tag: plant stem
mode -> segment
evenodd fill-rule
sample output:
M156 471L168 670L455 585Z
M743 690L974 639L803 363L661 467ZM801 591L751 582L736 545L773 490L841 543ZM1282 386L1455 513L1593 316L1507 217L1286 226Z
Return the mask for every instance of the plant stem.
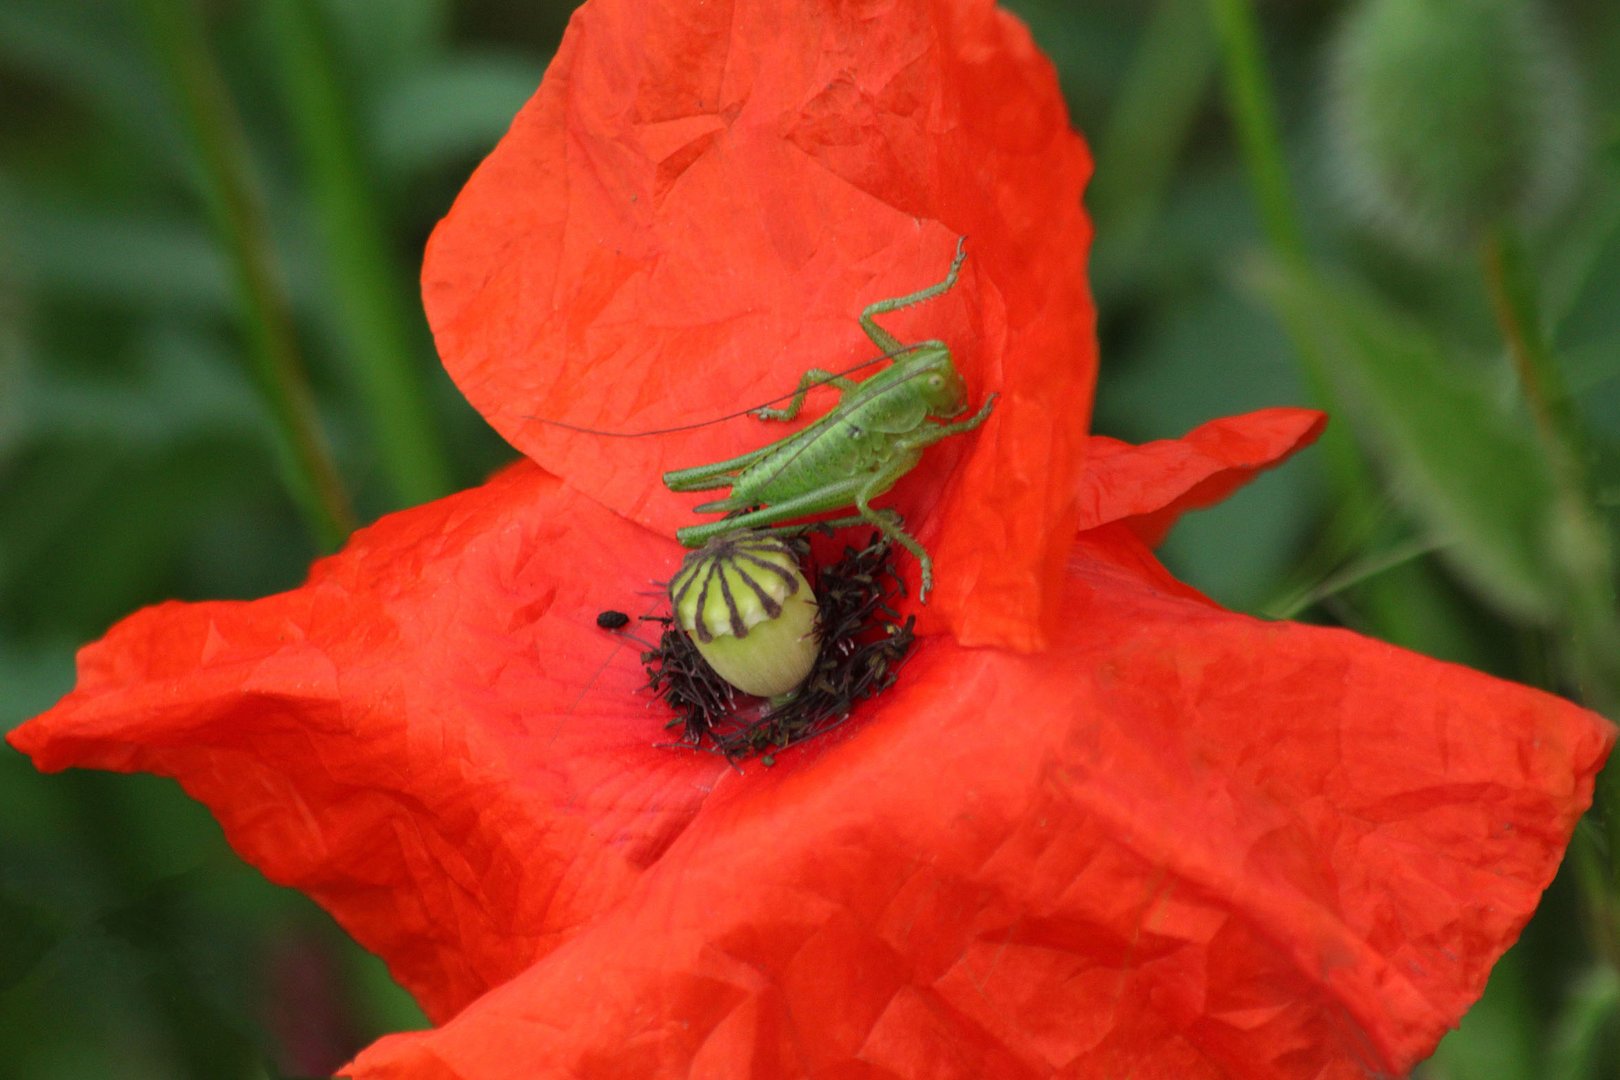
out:
M1564 588L1565 663L1585 703L1613 718L1620 714L1620 621L1617 617L1613 554L1603 520L1594 507L1587 469L1588 452L1583 431L1541 320L1534 281L1520 242L1508 227L1500 224L1489 232L1481 247L1481 266L1492 308L1558 487L1555 520L1548 523L1552 556L1558 561ZM1598 778L1606 833L1611 890L1620 885L1620 770L1610 766Z
M426 501L449 491L449 468L424 390L421 335L413 332L422 319L408 298L378 207L375 185L368 182L351 103L340 84L325 25L311 0L274 0L269 4L270 24L292 120L301 146L311 198L324 238L342 336L356 364L361 392L381 460L397 495L408 504Z
M1290 183L1269 82L1259 44L1257 21L1248 0L1210 0L1223 54L1228 101L1268 246L1290 272L1308 272L1307 248ZM1357 452L1342 433L1331 427L1322 441L1336 485L1363 506L1371 504L1371 488ZM1333 404L1335 396L1313 333L1298 319L1283 315L1285 328L1298 356L1309 391L1323 407Z
M251 185L243 134L201 29L200 15L189 4L170 0L141 0L153 47L174 95L198 161L200 186L216 234L233 268L251 359L251 373L270 411L277 437L276 448L285 480L321 550L333 550L355 526L348 496L319 429L285 293L277 278L268 227Z
M1499 225L1488 234L1481 248L1482 270L1495 317L1558 487L1558 520L1550 523L1554 556L1559 559L1566 585L1566 624L1571 633L1572 668L1585 698L1592 706L1613 716L1620 712L1620 622L1616 609L1613 555L1602 517L1595 508L1588 468L1589 452L1584 431L1566 387L1540 315L1535 284L1521 245L1508 227ZM1614 858L1620 870L1620 834L1617 830ZM1615 803L1618 830L1620 826L1620 802Z
M1268 247L1287 273L1312 276L1304 227L1289 179L1277 112L1261 49L1258 22L1251 0L1209 0L1222 54L1228 102ZM1382 510L1375 483L1345 424L1330 425L1320 442L1333 497L1332 511L1313 550L1302 565L1297 577L1307 581L1317 580L1352 554ZM1306 388L1315 403L1335 416L1343 416L1340 396L1330 376L1316 328L1303 319L1283 313L1283 326L1299 361ZM1362 584L1361 593L1387 637L1410 638L1411 623L1400 591L1379 578Z
M1510 227L1500 224L1490 230L1481 246L1482 269L1493 311L1528 406L1547 445L1573 453L1573 464L1578 465L1584 438L1577 432L1569 395L1545 337L1534 290L1522 247Z
M1259 42L1257 20L1248 0L1210 0L1223 54L1228 101L1268 246L1289 272L1308 272L1307 246L1288 176L1279 127ZM1331 427L1323 441L1336 485L1362 505L1371 503L1371 490L1358 454L1345 436ZM1300 360L1307 386L1316 401L1326 408L1335 398L1319 348L1309 328L1285 315L1285 328Z

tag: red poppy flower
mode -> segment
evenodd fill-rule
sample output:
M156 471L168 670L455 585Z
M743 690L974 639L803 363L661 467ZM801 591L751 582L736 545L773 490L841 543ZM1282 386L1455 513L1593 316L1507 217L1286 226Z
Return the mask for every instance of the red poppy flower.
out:
M481 487L377 522L292 592L249 603L166 604L135 614L81 654L79 688L10 739L46 770L74 765L171 775L215 811L235 848L274 880L309 892L389 966L441 1027L383 1040L343 1073L361 1080L559 1076L1358 1077L1403 1073L1458 1019L1548 884L1614 735L1602 720L1563 701L1345 633L1232 615L1167 575L1147 549L1184 510L1207 504L1315 437L1318 414L1280 409L1208 424L1181 440L1136 447L1083 435L1093 363L1078 195L1087 159L1067 129L1052 75L1017 24L976 0L672 4L596 0L577 17L545 83L433 239L426 276L430 312L446 362L473 402L529 456ZM934 448L894 496L939 566L934 622L894 686L841 727L760 767L668 747L633 649L594 626L600 609L642 610L641 593L679 562L671 527L691 518L655 475L757 445L754 420L642 440L601 440L527 418L629 430L706 417L791 387L801 369L862 358L853 311L938 279L958 233L970 235L969 267L955 291L894 323L951 342L974 392L1005 395L984 429Z

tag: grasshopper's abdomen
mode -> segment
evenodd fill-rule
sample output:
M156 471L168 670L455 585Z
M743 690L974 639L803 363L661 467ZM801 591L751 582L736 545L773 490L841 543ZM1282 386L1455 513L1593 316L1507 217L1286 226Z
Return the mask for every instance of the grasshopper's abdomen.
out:
M892 427L897 418L886 415L885 402L880 400L844 413L829 414L747 468L737 479L727 501L737 508L759 504L770 505L835 484L871 475L882 471L899 457L907 458L906 470L920 458L919 452L902 449L892 435L881 429ZM923 419L920 413L911 423L912 427Z

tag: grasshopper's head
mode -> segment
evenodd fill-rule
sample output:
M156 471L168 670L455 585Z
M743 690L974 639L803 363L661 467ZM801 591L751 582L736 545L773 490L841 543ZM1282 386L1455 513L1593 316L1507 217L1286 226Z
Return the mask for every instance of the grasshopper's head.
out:
M910 365L915 365L918 393L926 404L930 415L945 418L956 416L966 410L968 404L966 385L955 367L949 348L940 342L926 342L918 346Z

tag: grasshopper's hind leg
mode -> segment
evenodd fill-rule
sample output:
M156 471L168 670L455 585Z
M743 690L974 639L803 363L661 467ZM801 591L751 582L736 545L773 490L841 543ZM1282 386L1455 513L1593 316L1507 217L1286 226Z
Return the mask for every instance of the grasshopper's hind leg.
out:
M847 478L821 489L811 491L759 509L750 510L722 520L678 528L676 534L678 542L687 547L700 547L709 539L726 533L757 528L773 528L782 531L809 526L784 526L783 522L848 506L857 495L861 481L857 478ZM727 500L720 500L715 504L705 504L713 510L728 509L724 504Z
M672 491L680 492L708 490L730 486L734 477L760 458L774 449L774 443L725 461L663 473L662 482Z
M889 540L902 546L918 560L921 574L920 600L925 602L933 586L933 563L924 547L905 530L902 517L896 510L871 508L869 500L886 492L916 463L903 456L894 460L882 472L841 480L824 488L718 521L679 528L675 536L686 547L699 547L713 537L746 529L768 528L785 533L795 533L819 526L841 527L864 523L875 527ZM859 513L829 520L797 523L792 520L849 506L852 501Z

